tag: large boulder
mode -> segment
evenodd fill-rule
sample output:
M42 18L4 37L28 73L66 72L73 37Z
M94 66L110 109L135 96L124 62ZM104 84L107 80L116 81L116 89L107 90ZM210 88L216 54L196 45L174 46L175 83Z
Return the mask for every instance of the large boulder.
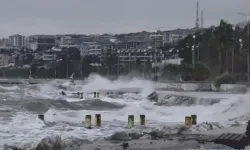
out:
M42 139L40 143L37 145L36 150L60 150L62 147L62 141L61 137L57 135L58 136L53 136L49 137L49 136Z
M116 132L110 136L105 138L106 140L115 141L130 141L131 139L128 133L127 133L123 131L119 132Z
M245 134L248 140L248 144L250 144L250 119L247 124L246 130Z
M48 136L42 139L39 143L34 150L60 150L66 147L79 147L83 144L91 144L94 143L86 139L81 139L73 137L69 137L65 139L63 139L59 136L57 135L55 136Z
M153 92L147 96L147 99L151 101L157 102L158 100L158 93L154 91L155 92Z

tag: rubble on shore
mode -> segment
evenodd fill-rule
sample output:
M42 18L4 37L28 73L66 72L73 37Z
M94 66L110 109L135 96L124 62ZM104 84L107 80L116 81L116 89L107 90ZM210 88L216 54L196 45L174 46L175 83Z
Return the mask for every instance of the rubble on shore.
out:
M13 146L5 146L5 150L82 150L86 149L91 150L98 150L95 148L99 148L99 150L107 150L112 147L118 149L123 149L123 146L128 146L132 149L137 150L148 150L154 148L159 148L175 149L198 148L202 146L205 148L228 148L228 146L213 143L213 139L215 139L217 135L202 134L201 130L202 131L221 130L223 127L218 124L214 123L208 123L204 122L204 123L188 128L185 126L179 125L179 126L156 128L143 128L139 127L134 129L124 130L125 131L116 132L100 140L93 142L86 139L83 139L72 137L64 139L60 136L49 136L42 139L36 146L32 147L20 148Z

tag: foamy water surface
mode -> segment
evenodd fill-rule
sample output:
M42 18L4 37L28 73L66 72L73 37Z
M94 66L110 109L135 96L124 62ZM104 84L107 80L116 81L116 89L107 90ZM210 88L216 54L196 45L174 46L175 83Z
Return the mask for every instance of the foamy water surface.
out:
M188 106L174 106L170 107L153 105L153 103L146 99L147 95L154 91L154 84L150 81L146 81L138 79L120 79L116 81L110 81L97 75L93 75L84 81L84 84L79 82L74 85L68 81L56 80L37 85L22 85L0 86L0 140L0 148L5 144L12 145L23 145L29 143L35 144L44 137L54 134L59 134L64 138L73 136L82 138L95 139L111 134L115 131L119 131L124 130L127 125L127 115L135 115L135 124L139 124L139 115L146 114L146 125L150 127L157 127L169 124L183 124L185 116L192 114L198 114L198 122L218 122L223 125L227 125L231 119L244 123L248 119L250 110L248 108L250 103L249 98L250 94L223 94L208 92L199 93L195 92L182 94L201 98L224 98L219 103L209 106L196 105ZM118 98L111 98L104 95L100 95L101 101L94 101L92 92L102 89L117 89L119 88L138 88L142 89L140 94L126 94ZM84 128L84 121L85 115L92 115L93 120L96 113L102 114L102 127L89 130ZM41 113L45 115L45 121L50 123L48 127L41 120L37 119L37 115ZM66 94L72 96L66 97L59 94L62 90L58 86L60 85L67 88ZM74 92L80 92L84 91L84 98L80 99L70 93ZM180 92L161 92L161 94L181 94Z

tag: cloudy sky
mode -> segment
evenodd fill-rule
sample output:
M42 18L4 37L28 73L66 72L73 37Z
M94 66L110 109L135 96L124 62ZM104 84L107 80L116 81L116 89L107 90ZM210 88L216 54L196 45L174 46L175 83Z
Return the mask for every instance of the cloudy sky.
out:
M25 35L36 34L53 34L76 33L88 34L105 33L117 33L132 32L144 30L150 30L145 27L148 26L152 28L164 27L165 30L179 28L189 28L194 27L195 23L196 5L196 0L0 0L0 37L5 37L16 33ZM245 19L245 17L236 14L236 12L241 12L250 13L250 0L200 0L200 8L204 10L204 26L217 25L220 19L222 18L232 23L236 23Z

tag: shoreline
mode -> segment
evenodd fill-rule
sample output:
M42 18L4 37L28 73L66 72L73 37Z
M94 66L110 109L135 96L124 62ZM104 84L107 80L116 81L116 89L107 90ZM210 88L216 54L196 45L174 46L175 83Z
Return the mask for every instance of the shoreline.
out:
M130 146L125 149L132 150L178 150L197 149L197 150L203 147L203 148L210 149L230 149L230 147L224 145L218 144L211 142L211 137L205 137L204 135L200 134L184 134L178 135L179 134L174 134L164 138L158 139L147 139L124 141L103 141L96 143L90 144L76 145L72 145L68 147L63 148L63 150L110 150L114 149L116 150L120 150L124 149L123 146L124 145Z
M240 138L242 139L246 138L245 134L246 126L242 125L237 127L219 128L213 130L197 132L197 133L187 131L190 129L186 128L180 132L178 131L173 133L169 133L165 134L164 131L156 130L146 134L136 133L138 131L131 131L127 132L123 131L114 133L110 136L93 142L86 139L81 139L72 137L71 139L62 140L60 136L54 137L46 137L39 143L40 147L39 149L35 148L31 150L55 150L55 144L60 146L59 150L121 150L125 149L130 150L189 150L187 149L194 150L199 150L200 148L211 149L234 149L226 145L220 144L216 144L216 140L224 133L229 133L226 131L231 131L231 132L239 135L245 138ZM243 148L246 144L240 140L238 144ZM51 141L61 141L57 142L51 143ZM46 145L45 147L41 148L42 145ZM48 147L54 147L53 149ZM234 140L230 142L235 142Z

